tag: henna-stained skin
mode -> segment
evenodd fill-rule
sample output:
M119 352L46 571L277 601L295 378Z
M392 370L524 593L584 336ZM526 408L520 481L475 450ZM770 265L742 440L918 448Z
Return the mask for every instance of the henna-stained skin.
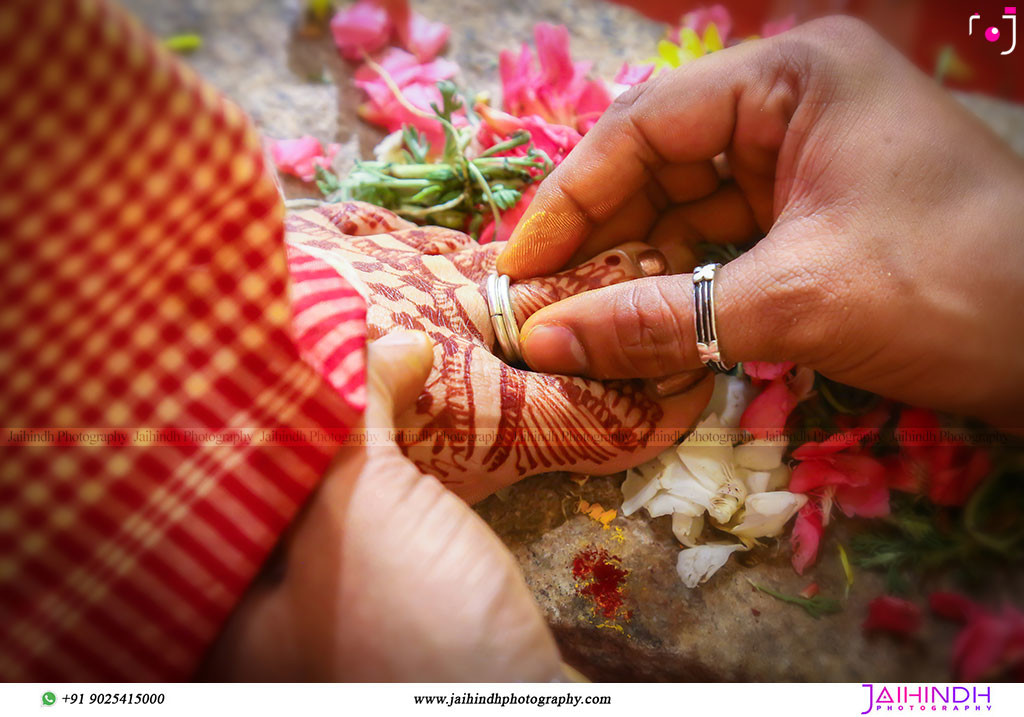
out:
M478 245L463 234L448 229L417 227L382 209L354 201L291 213L286 221L288 243L325 260L360 291L367 300L368 337L374 339L399 326L427 332L435 343L435 366L415 407L397 418L400 445L422 471L436 476L471 503L523 477L537 473L560 470L588 473L612 473L645 460L688 429L710 396L710 380L685 395L659 401L644 392L638 382L600 382L574 377L539 374L508 366L493 354L494 341L483 286L504 244ZM574 294L665 270L647 245L629 243L565 272L513 285L512 300L520 324L540 307Z

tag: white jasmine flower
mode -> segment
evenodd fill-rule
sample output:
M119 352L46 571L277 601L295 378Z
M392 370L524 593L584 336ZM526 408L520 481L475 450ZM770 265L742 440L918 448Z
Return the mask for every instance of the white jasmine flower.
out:
M783 456L788 444L788 439L782 438L756 439L735 447L733 454L735 463L740 466L755 471L769 471L781 465Z
M677 571L681 580L689 588L693 588L709 579L726 563L733 552L747 549L741 544L732 544L728 545L704 545L685 549L680 552L677 561Z
M404 144L404 142L401 129L386 135L374 148L373 151L374 156L377 161L388 162L401 162L403 158L401 154Z
M695 547L704 527L704 515L690 516L679 513L675 513L672 517L672 529L675 536L682 544L688 547Z
M664 464L659 457L627 471L626 478L621 487L624 499L620 510L624 516L629 516L638 510L657 494L660 487L658 479L658 475L664 470Z
M803 506L807 501L807 496L784 491L771 491L748 496L745 502L741 522L729 532L745 539L777 536L781 533L785 525Z
M715 384L712 397L702 416L704 418L714 415L718 416L721 424L726 427L734 428L738 426L741 417L748 404L759 391L745 377L721 374L715 376Z

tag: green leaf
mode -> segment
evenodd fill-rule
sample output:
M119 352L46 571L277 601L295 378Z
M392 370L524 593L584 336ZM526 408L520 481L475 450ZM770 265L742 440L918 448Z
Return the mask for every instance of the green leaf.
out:
M341 188L341 182L339 178L336 174L320 165L315 166L315 181L320 192L325 196L329 195L337 191Z
M514 189L504 187L501 185L496 185L492 187L492 194L496 205L502 210L507 210L515 206L521 197L522 193Z
M812 618L818 619L824 615L837 613L842 611L842 607L837 600L819 595L809 598L785 594L757 584L748 580L753 587L781 601L802 607Z
M424 134L420 133L413 125L404 125L402 131L402 135L404 144L415 163L425 163L429 145Z
M427 187L421 190L412 196L408 198L407 203L414 204L429 205L437 201L443 189L440 185L435 184Z

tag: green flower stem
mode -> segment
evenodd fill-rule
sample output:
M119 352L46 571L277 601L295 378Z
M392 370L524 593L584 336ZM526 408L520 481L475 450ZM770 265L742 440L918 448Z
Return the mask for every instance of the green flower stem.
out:
M527 144L530 140L530 136L528 132L520 131L502 142L496 144L485 150L478 155L478 159L490 157L492 155L497 154Z
M495 224L495 229L497 229L497 225L500 220L500 213L488 182L483 175L480 170L474 163L470 162L467 166L470 172L481 187L491 209Z
M465 198L465 193L460 193L458 196L444 203L425 207L421 207L409 205L401 205L397 208L397 212L405 216L424 218L429 215L444 212L456 208Z

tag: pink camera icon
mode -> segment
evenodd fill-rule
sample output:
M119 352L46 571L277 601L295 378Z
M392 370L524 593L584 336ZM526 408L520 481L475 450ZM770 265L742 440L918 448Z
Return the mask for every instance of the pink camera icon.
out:
M1010 21L1011 35L1011 44L1008 50L999 53L1002 55L1008 55L1014 51L1016 44L1016 7L1004 7L1004 12L1002 19ZM984 31L984 36L987 41L993 43L999 41L1003 34L999 27L991 26ZM973 36L973 25L975 20L981 19L981 15L976 12L969 17L969 35Z

